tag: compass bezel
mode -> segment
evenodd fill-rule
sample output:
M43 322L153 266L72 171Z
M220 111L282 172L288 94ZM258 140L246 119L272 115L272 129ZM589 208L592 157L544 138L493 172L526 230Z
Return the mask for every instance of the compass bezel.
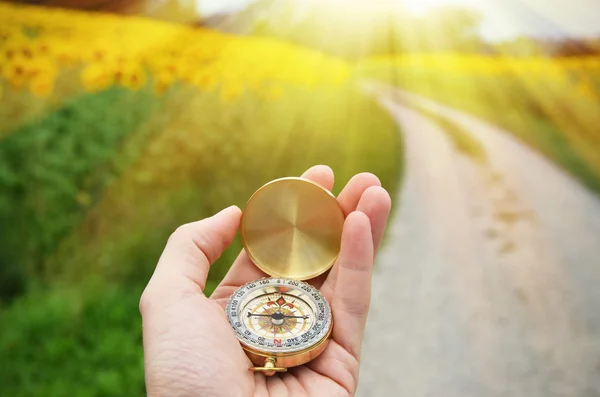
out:
M297 280L274 277L252 281L237 289L228 300L225 311L229 322L244 349L259 355L281 357L299 354L318 347L330 334L332 327L332 314L329 304L322 294L314 287L307 283ZM241 317L241 310L249 300L256 299L256 292L271 287L283 287L298 293L297 297L305 301L313 311L314 320L309 329L293 339L299 339L298 341L287 338L285 343L278 345L265 339L248 328ZM271 292L275 295L279 292Z

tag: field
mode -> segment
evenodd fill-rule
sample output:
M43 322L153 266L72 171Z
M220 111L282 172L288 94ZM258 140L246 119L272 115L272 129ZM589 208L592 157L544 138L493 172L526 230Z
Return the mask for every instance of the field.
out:
M539 57L521 58L459 54L408 54L404 55L375 57L361 62L357 67L364 76L390 83L465 111L502 127L561 166L596 192L600 192L600 134L597 129L600 124L600 56L560 58L543 58Z
M400 181L402 152L395 124L375 103L357 90L352 64L272 39L244 38L138 18L82 13L0 4L0 323L0 384L3 395L96 396L144 395L138 300L169 234L180 224L205 217L231 204L241 205L258 186L278 176L296 175L317 162L330 165L336 173L336 192L355 172L373 171L391 193ZM208 293L220 279L241 247L238 240L210 271Z
M392 195L398 190L402 174L402 149L396 125L377 103L358 89L365 79L383 81L436 100L497 124L552 160L596 192L600 192L600 56L561 58L521 58L456 53L384 55L350 62L273 38L243 37L140 18L0 4L0 394L10 396L105 396L144 395L140 320L138 314L138 300L170 233L180 224L204 218L229 205L241 206L255 189L273 178L299 174L315 163L329 164L336 172L336 193L355 172L373 171ZM441 116L417 107L416 109L442 126L458 150L478 161L486 161L481 144L464 129ZM218 284L242 246L237 240L210 271L207 294Z

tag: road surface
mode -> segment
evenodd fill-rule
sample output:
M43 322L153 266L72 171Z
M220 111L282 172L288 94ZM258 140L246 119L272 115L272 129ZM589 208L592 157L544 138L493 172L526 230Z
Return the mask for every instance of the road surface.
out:
M370 85L369 90L398 123L405 143L406 159L404 182L398 195L399 209L389 224L386 243L379 255L373 282L373 295L364 344L358 396L515 397L600 397L600 200L569 175L503 130L466 114L414 95L382 86ZM443 130L428 119L401 104L411 101L429 110L435 111L461 125L484 145L488 162L482 165L457 152Z

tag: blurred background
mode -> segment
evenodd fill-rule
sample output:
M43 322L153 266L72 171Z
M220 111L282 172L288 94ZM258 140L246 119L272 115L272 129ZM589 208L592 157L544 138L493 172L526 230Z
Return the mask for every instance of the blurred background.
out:
M180 224L204 218L231 204L242 206L256 188L277 177L298 175L313 164L328 164L336 172L336 194L355 172L373 171L393 197L394 211L375 272L372 308L363 351L360 396L600 396L600 39L600 3L594 0L352 0L81 0L0 2L0 396L144 396L139 299L170 233ZM210 271L207 293L214 289L241 248L239 238Z

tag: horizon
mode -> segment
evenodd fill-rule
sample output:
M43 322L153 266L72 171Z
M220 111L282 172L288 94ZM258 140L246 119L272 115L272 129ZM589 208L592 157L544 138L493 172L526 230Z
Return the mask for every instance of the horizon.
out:
M403 5L414 15L419 16L439 7L448 6L457 6L478 12L483 16L478 32L482 39L489 42L499 42L508 41L521 37L546 40L551 39L558 40L562 39L595 38L600 38L600 25L595 19L594 15L600 14L600 3L593 0L572 0L567 4L562 3L558 0L502 0L502 2L485 0L406 0ZM204 16L241 11L257 0L216 0L204 1L200 0L197 4L198 11ZM401 2L388 1L379 5L388 6ZM299 2L306 2L315 0L295 0Z

